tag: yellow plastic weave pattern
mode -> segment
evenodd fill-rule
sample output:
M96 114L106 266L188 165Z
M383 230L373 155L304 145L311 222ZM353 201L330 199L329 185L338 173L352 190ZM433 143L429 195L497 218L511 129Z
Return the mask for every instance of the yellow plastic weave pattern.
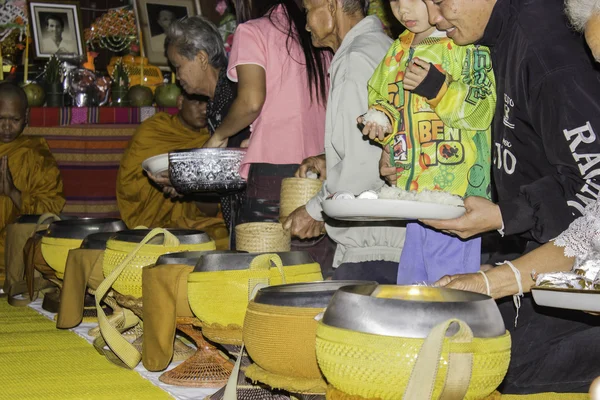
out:
M122 272L113 285L113 289L123 295L128 295L137 298L142 298L142 268L149 265L153 265L160 256L167 253L186 251L206 251L216 249L215 244L212 240L208 242L199 244L181 244L178 246L168 246L152 244L148 244L144 245ZM127 257L130 252L139 245L136 243L126 242L115 240L109 240L104 254L103 267L103 273L105 277L109 276L112 271Z
M248 354L259 369L250 367L246 371L246 376L275 388L297 393L325 393L326 384L320 371L316 359L315 346L317 323L314 317L325 309L321 308L308 308L280 306L261 304L252 301L248 304L243 329L243 338Z
M188 297L191 308L196 317L200 319L203 323L211 325L215 324L225 327L233 325L242 327L248 302L248 294L255 285L251 282L265 281L270 285L283 284L282 279L278 268L273 267L262 270L233 270L209 272L192 272L188 278ZM285 278L285 283L291 283L315 281L322 280L321 270L318 263L290 266L284 266L283 270Z
M41 246L41 251L45 261L50 267L56 271L56 275L59 279L63 279L67 261L69 250L79 248L84 240L80 239L70 239L46 237L42 237Z
M318 363L327 381L337 389L349 395L386 400L397 400L402 398L424 339L392 337L369 334L328 326L319 321L317 328L316 351ZM449 353L473 353L473 364L471 380L465 399L469 400L482 399L494 392L505 376L509 364L511 343L510 335L506 332L502 337L482 339L475 337L471 343L451 343L445 339L432 398L437 399L442 391L448 369L447 365Z

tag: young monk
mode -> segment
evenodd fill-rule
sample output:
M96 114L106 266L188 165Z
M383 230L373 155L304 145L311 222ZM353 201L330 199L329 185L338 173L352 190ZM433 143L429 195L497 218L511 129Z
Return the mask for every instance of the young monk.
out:
M179 112L176 116L165 113L158 113L141 124L132 138L122 158L117 179L117 200L122 219L130 227L140 226L153 227L193 228L205 230L216 242L219 247L226 247L228 234L222 218L215 218L217 207L215 202L213 210L209 210L206 203L196 203L194 199L178 197L171 199L165 196L159 187L151 182L141 168L142 162L147 158L179 149L202 147L210 136L207 128L206 102L203 97L180 95L177 104Z
M63 194L63 185L57 164L49 149L47 142L42 137L21 135L28 121L28 102L25 92L18 86L9 82L0 82L0 89L0 266L0 270L4 270L4 244L6 236L5 227L16 220L19 215L27 214L60 213L65 203L65 198ZM4 273L1 273L0 280L4 280Z

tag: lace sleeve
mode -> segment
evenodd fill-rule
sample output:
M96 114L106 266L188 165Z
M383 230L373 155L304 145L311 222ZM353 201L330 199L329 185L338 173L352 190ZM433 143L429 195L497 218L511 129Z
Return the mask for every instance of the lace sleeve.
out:
M594 251L599 251L600 249L593 248L598 245L600 236L600 198L594 203L589 205L584 211L583 215L571 223L568 229L562 233L554 240L554 244L564 248L564 254L569 257L575 257L579 260L587 258L590 253Z

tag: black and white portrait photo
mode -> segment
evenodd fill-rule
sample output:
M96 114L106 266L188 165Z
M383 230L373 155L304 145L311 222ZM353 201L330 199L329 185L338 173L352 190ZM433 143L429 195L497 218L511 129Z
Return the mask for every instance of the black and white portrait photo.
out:
M30 10L32 17L32 29L34 38L35 50L35 54L37 58L48 58L54 54L61 55L70 55L85 56L85 46L83 45L78 4L74 2L52 3L42 2L30 2Z

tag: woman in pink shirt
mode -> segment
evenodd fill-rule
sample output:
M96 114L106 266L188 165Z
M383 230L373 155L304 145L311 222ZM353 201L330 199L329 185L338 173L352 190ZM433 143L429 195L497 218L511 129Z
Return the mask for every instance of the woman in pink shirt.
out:
M279 193L282 179L293 175L304 158L322 153L324 149L325 106L328 82L326 78L330 55L312 47L310 35L305 29L306 19L303 11L294 0L234 0L239 24L235 32L227 71L229 79L238 82L238 94L228 113L205 147L225 147L229 137L250 124L251 130L247 154L242 164L240 173L247 181L246 198L243 202L239 215L239 222L277 221L279 212Z

